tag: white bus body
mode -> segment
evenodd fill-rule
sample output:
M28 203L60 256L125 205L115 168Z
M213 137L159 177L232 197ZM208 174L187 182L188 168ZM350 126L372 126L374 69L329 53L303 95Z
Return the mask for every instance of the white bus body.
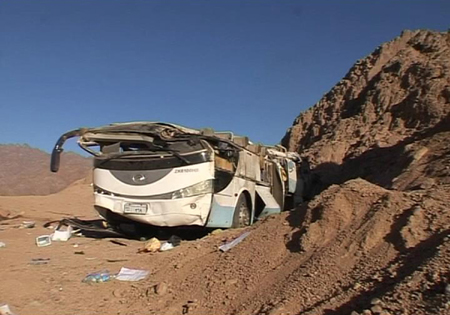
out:
M112 224L119 224L122 220L138 222L155 226L201 226L213 228L241 227L252 224L255 220L273 213L277 213L302 201L302 182L298 175L301 160L297 153L287 152L281 147L269 147L253 144L245 137L238 137L230 133L215 132L210 129L196 130L172 124L152 122L134 122L113 124L96 128L84 128L68 132L60 137L52 153L51 170L56 173L59 167L59 158L64 142L70 137L79 137L78 142L81 148L94 155L93 180L95 201L94 205L99 214Z

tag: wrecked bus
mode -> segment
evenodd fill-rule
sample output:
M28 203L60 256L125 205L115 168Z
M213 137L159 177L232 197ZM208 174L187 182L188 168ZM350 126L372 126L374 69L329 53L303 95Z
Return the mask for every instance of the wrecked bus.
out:
M288 152L281 146L270 147L251 143L247 137L237 136L230 132L216 132L211 129L192 129L173 124L157 122L132 122L128 123L117 123L95 128L82 128L65 133L58 140L51 155L51 172L57 172L64 143L69 138L78 137L78 144L84 150L93 155L93 174L94 206L98 213L113 227L120 227L120 223L133 221L160 227L189 226L193 225L211 228L224 228L248 226L258 219L294 206L302 201L303 184L299 175L301 162L299 155L293 152Z

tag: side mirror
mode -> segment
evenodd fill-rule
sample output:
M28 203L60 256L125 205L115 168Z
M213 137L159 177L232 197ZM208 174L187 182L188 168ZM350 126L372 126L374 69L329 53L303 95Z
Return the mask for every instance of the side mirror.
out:
M60 156L63 149L56 145L52 152L51 157L51 159L50 168L52 172L58 172L60 164Z
M66 140L73 137L78 136L80 136L82 129L77 129L68 132L62 135L58 140L55 145L51 155L50 168L51 172L58 172L60 164L60 156L63 151L63 146Z

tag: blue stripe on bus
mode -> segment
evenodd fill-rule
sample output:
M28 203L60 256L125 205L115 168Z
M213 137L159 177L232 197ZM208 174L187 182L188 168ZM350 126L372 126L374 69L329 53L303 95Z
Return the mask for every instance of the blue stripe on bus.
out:
M214 199L211 209L208 221L206 225L206 227L221 228L227 228L232 226L234 212L235 208L231 206L223 206L219 205Z

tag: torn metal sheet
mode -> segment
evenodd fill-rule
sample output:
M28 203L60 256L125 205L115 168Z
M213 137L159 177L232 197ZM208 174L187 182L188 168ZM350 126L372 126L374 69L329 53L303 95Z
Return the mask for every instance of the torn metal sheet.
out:
M250 233L251 232L245 232L232 241L223 245L219 246L219 250L223 252L225 252L229 250L237 245L245 239Z

